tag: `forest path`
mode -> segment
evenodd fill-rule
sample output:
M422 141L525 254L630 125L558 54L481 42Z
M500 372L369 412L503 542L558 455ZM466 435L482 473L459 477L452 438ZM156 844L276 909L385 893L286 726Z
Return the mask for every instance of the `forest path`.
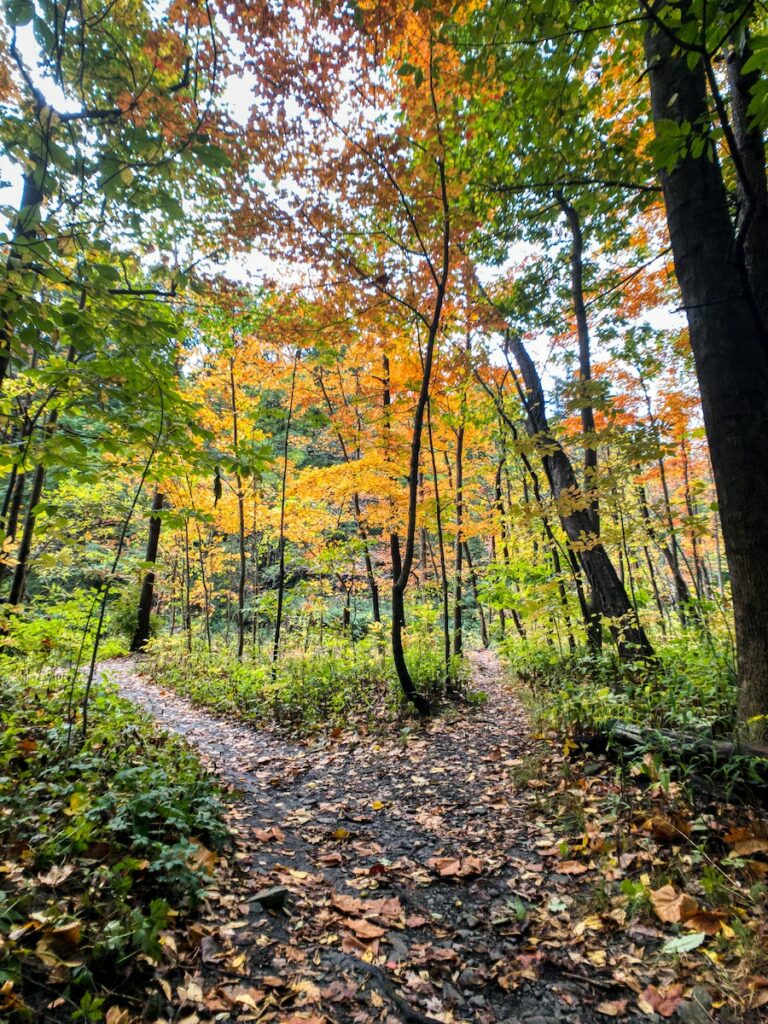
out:
M620 992L609 973L622 960L614 949L594 952L595 936L576 937L557 914L587 899L590 874L585 867L553 859L558 838L539 793L558 784L531 734L523 707L501 680L501 667L492 651L470 652L476 687L486 692L488 701L476 708L459 707L399 734L340 734L298 743L273 730L257 729L209 713L145 678L141 663L130 659L102 663L101 669L130 700L144 708L165 728L186 738L233 795L230 818L237 835L236 857L215 874L204 905L204 923L176 948L156 982L177 1008L177 1020L207 1019L306 1022L422 1021L551 1024L606 1021L596 1006ZM272 895L284 907L265 909L253 897L272 886L289 890Z

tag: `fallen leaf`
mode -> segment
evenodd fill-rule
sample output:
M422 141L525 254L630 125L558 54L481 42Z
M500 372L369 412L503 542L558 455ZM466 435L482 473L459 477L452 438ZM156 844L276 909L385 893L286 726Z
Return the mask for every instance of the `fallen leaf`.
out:
M628 999L620 999L611 1001L604 1001L598 1004L597 1009L598 1012L607 1016L614 1017L621 1016L627 1012Z
M675 984L668 986L664 986L660 989L653 985L649 985L638 997L638 1005L644 1013L657 1013L661 1016L667 1018L672 1016L683 1001L683 984Z
M195 870L201 870L207 874L212 875L217 862L217 855L198 840L193 838L191 842L194 848L187 861L189 867Z
M364 919L348 919L345 923L350 929L363 939L374 939L382 937L385 934L386 930Z
M722 929L724 924L723 915L713 912L699 910L692 916L686 919L685 923L685 927L696 932L701 932L711 936L718 934Z
M733 844L733 853L740 857L745 856L751 856L757 853L768 853L768 839L762 838L753 838L755 837L738 841Z
M688 935L686 935L671 939L664 944L661 949L661 953L674 953L681 954L697 948L705 941L707 935L703 932L699 932Z
M438 873L441 877L454 877L459 875L461 871L461 862L458 858L440 857L427 859L427 866Z
M105 1024L130 1024L130 1014L128 1010L115 1005L114 1005L108 1009L105 1016Z
M573 860L569 860L559 863L555 870L557 873L569 875L577 875L585 873L590 869L588 867L580 862Z
M75 869L73 865L69 864L64 866L54 865L45 873L37 876L38 881L43 885L54 887L60 884L68 878L73 873Z
M331 897L331 905L338 910L346 914L359 914L362 909L363 903L361 899L342 893L334 893Z
M667 923L679 923L694 915L698 909L698 905L692 897L684 893L677 893L673 886L668 884L650 893L651 902L655 912L660 919Z

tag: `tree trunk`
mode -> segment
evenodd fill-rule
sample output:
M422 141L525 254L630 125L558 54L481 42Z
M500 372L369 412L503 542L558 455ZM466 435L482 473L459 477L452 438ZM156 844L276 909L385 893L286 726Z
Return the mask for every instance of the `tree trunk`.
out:
M450 675L450 653L449 594L442 519L442 511L440 498L437 465L431 419L431 402L428 400L426 409L428 439L432 469L436 508L436 520L440 567L441 592L443 615L443 639L446 682Z
M17 560L11 585L8 603L12 606L21 605L25 594L28 571L28 563L36 521L37 509L42 493L45 477L45 467L41 460L35 469L21 538L17 555ZM58 419L59 411L55 408L50 414L43 432L48 439L54 433ZM71 360L73 350L70 348L67 361ZM22 481L24 475L20 474Z
M289 461L288 457L290 436L299 354L297 349L294 358L283 446L283 462L281 484L278 560L277 603L275 627L272 656L272 674L274 679L276 672L279 655L284 600L285 580L285 517L287 481Z
M164 497L160 490L156 489L154 494L151 508L152 514L149 521L148 537L145 558L145 562L153 566L145 572L140 595L137 617L137 623L130 647L131 652L140 652L146 645L150 636L150 626L154 592L155 576L154 566L156 562L161 530L161 518L158 513L163 509Z
M23 501L24 492L26 481L26 473L17 471L9 506L7 520L4 531L5 535L4 552L7 557L10 546L15 542L19 518ZM0 584L4 583L6 574L10 572L10 564L4 560L0 565Z
M454 584L453 629L453 656L461 656L463 644L463 623L462 619L463 607L462 581L463 529L463 460L464 428L463 423L459 427L457 435L455 496L455 518L456 532L454 550L455 569Z
M645 34L645 51L649 72L653 117L657 125L673 121L693 127L688 150L672 168L660 171L675 267L687 315L731 578L738 657L739 687L738 714L742 725L768 713L768 466L768 359L765 332L752 295L735 261L735 240L723 178L714 150L703 66L689 67L685 53L676 52L668 34L654 27ZM765 718L751 724L756 735L766 733ZM692 147L698 143L702 150L695 155Z
M0 389L9 371L12 356L11 345L13 334L12 311L15 306L18 295L13 287L9 287L7 279L21 263L23 259L25 245L34 239L35 225L39 209L43 201L43 194L39 184L44 172L44 166L40 158L33 155L31 165L24 175L21 205L14 224L13 237L5 270L6 280L0 294Z
M488 627L486 621L485 612L480 602L478 593L477 576L474 567L468 543L465 541L463 545L473 593L480 620L481 630L481 637L484 648L488 649L490 642Z
M509 330L506 336L508 345L515 357L528 393L520 392L526 409L528 434L536 441L553 496L559 506L563 529L576 552L597 604L597 611L607 618L621 657L625 659L647 658L653 656L653 648L637 618L615 568L602 544L594 540L587 501L580 491L572 465L563 448L549 430L545 412L543 390L538 373L521 339Z
M727 63L731 97L731 116L733 131L746 181L738 180L739 204L739 217L737 227L738 244L742 247L744 265L752 295L759 312L764 333L768 322L768 184L766 178L766 155L762 132L753 124L748 109L752 96L752 90L759 80L759 70L744 76L743 66L753 53L747 33L740 47L735 46L729 53Z
M186 635L187 651L191 654L193 645L192 640L191 588L191 571L190 550L189 527L189 518L187 514L184 520L184 551L185 559L184 582L184 626Z
M242 660L244 648L245 634L245 617L244 613L245 603L246 574L245 525L245 497L242 476L237 469L235 473L237 507L238 511L238 562L237 611L237 654L238 660ZM236 386L234 372L235 359L233 354L229 361L231 410L232 416L233 450L236 463L239 457L239 429Z

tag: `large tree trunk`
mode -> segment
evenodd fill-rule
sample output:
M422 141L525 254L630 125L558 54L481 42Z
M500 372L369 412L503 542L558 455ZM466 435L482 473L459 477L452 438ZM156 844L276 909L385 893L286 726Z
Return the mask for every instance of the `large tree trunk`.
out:
M755 300L737 263L736 246L721 170L714 152L703 67L689 67L685 53L675 52L672 38L655 26L646 33L645 42L654 121L693 125L689 149L672 168L660 171L677 277L686 310L716 488L732 587L739 671L739 717L742 723L768 712L768 429L768 362L765 333ZM754 732L765 732L765 721L754 725Z
M152 514L149 521L148 537L145 560L152 568L147 569L143 579L138 608L136 629L132 639L130 648L132 652L141 651L146 645L150 636L150 624L154 593L155 575L154 567L157 557L161 527L161 519L158 513L163 509L164 497L161 491L157 489L154 495L151 509Z
M752 90L760 78L757 70L745 76L742 68L753 52L747 35L742 46L731 51L728 56L728 72L731 91L731 113L733 130L745 179L739 182L739 206L738 239L743 252L743 261L753 299L759 311L764 333L768 325L768 183L766 177L766 155L762 132L754 125L748 111Z
M528 434L536 440L553 496L558 504L563 529L576 552L596 601L599 613L607 618L622 658L629 659L653 656L653 649L637 618L615 568L602 544L594 538L588 500L582 493L569 458L549 429L545 413L543 389L538 373L521 339L509 330L506 341L519 367L527 393L522 394L526 409Z
M43 176L45 168L38 156L31 155L31 165L24 175L21 205L14 222L12 243L6 265L4 286L0 291L0 389L10 369L12 353L12 340L14 332L13 311L17 304L18 294L9 283L8 278L19 269L25 254L25 249L34 239L36 222L39 209L43 201L43 195L39 182Z

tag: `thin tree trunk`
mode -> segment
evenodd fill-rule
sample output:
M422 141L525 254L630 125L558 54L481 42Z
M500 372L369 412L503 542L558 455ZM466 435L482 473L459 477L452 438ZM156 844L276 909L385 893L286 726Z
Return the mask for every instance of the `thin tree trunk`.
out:
M444 660L447 681L450 675L451 650L449 616L449 592L442 521L442 512L439 488L439 482L431 418L431 403L428 399L426 413L427 431L433 478L433 483L435 495L437 535L440 564L440 574L442 607Z
M29 567L28 563L37 516L37 508L42 494L45 477L45 467L41 460L35 468L20 542L8 602L12 607L21 604L24 598ZM58 419L58 409L54 409L49 416L43 432L48 439L54 433Z
M145 647L150 637L151 615L154 595L155 573L154 568L157 558L162 521L159 514L163 507L164 497L160 490L156 489L153 498L149 523L145 562L153 567L146 570L142 584L137 615L137 623L130 647L131 652L139 652Z
M191 574L190 551L189 526L189 517L185 515L184 524L184 546L185 564L184 587L184 625L186 636L188 653L192 653L192 629L191 606Z
M279 655L281 630L283 613L285 581L285 518L287 481L289 461L288 457L291 425L299 354L297 349L294 358L288 408L285 429L283 449L283 461L280 498L279 544L278 551L278 574L277 603L275 627L272 656L273 678L276 672Z
M13 237L5 270L5 286L0 292L0 390L9 371L12 355L11 345L13 336L12 311L17 304L18 294L8 281L15 264L21 265L24 258L24 249L34 237L34 227L39 209L43 201L43 194L39 183L45 169L39 157L32 156L32 164L24 174L21 205L14 224ZM39 121L40 109L35 111L35 120Z
M242 660L244 648L245 632L245 619L244 615L245 601L246 575L245 526L245 498L241 473L236 469L235 474L237 507L238 511L238 562L239 566L237 592L237 654L238 660ZM239 433L237 397L234 369L235 360L234 355L229 359L231 408L232 418L233 450L236 463L239 458Z
M464 548L462 535L463 527L463 461L464 427L462 422L457 433L456 462L455 508L455 521L456 533L454 549L455 568L454 585L453 628L453 656L461 656L463 644L462 599L462 556Z
M15 543L20 513L23 501L26 479L26 472L17 473L8 511L8 516L5 528L4 554L7 556L11 546ZM0 584L4 583L6 575L10 572L10 564L4 560L0 565Z
M490 642L487 623L484 610L479 598L477 578L472 559L468 543L463 542L465 556L469 573L474 599L477 607L480 620L481 630L481 637L484 648L488 649Z

